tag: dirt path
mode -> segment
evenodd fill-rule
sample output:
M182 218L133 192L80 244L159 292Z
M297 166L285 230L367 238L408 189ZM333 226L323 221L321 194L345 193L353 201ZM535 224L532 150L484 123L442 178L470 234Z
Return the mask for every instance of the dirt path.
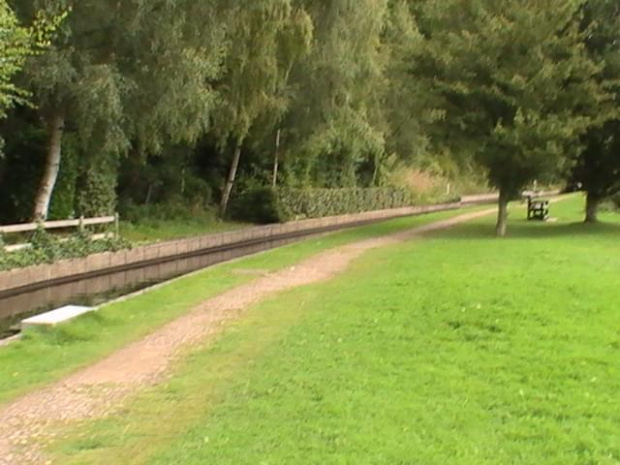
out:
M48 387L24 396L0 410L0 465L48 464L41 452L40 445L54 439L55 426L104 416L120 406L127 397L146 387L161 381L179 353L219 332L224 323L239 316L243 310L280 292L301 286L326 280L344 271L353 260L368 250L412 238L427 232L448 228L457 224L494 213L494 209L459 216L389 236L366 240L332 249L312 257L289 269L268 274L204 302L188 314L168 324L147 337L120 350L101 361Z

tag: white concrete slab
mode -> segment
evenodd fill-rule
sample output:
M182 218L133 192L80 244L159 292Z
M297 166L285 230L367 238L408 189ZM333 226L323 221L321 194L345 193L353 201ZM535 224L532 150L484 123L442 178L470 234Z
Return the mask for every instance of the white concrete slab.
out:
M22 320L21 325L22 329L32 326L53 326L73 319L81 315L94 311L96 308L70 305L64 307L23 320Z

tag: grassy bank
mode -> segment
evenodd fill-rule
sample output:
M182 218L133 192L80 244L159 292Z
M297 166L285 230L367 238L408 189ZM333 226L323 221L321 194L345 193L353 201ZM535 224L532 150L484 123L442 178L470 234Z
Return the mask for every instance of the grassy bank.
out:
M252 226L249 224L216 220L215 218L206 216L181 221L171 220L145 221L137 223L121 222L120 231L121 237L133 243L155 242L171 240L232 231Z
M427 216L401 219L341 232L318 239L314 239L251 257L232 263L218 266L129 300L107 306L97 313L87 315L73 322L53 329L30 331L25 334L22 340L0 349L0 366L2 370L0 378L0 403L6 402L19 395L58 379L105 356L115 350L142 337L179 316L184 314L204 300L253 279L252 275L239 273L241 269L277 270L293 264L313 254L332 247L364 238L387 234L455 215L462 212L446 212Z
M245 319L234 325L216 342L190 354L169 383L144 393L118 416L83 426L54 448L59 463L68 464L318 464L366 463L371 464L616 464L620 459L620 412L616 407L620 342L617 309L618 269L620 265L620 222L617 215L603 215L607 223L595 227L573 223L581 219L582 203L577 199L551 207L558 223L538 224L514 220L509 240L494 240L491 219L480 220L428 238L373 251L358 260L349 272L330 282L294 290L254 308Z

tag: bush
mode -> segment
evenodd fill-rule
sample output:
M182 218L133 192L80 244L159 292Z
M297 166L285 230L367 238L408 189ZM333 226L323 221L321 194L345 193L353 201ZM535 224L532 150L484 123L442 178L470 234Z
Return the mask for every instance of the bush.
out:
M262 187L249 190L235 197L231 203L230 214L233 219L263 223L282 222L306 218L315 218L413 206L420 203L420 199L407 189L391 188L377 188L313 189L282 188L274 190L270 188Z
M116 173L113 169L110 173L94 169L90 169L85 174L80 184L80 190L76 200L77 214L86 217L96 217L114 214L117 206L116 183Z
M284 215L280 210L277 191L269 187L260 187L250 189L234 197L229 208L229 215L232 219L261 224L269 224L284 221Z
M149 224L169 221L190 222L199 217L209 216L213 213L206 206L201 203L189 203L184 199L178 196L166 202L143 205L139 205L130 201L122 202L119 206L119 211L121 218L125 221L135 224Z
M84 231L79 232L65 239L61 240L42 229L38 229L32 236L30 248L14 252L6 252L2 241L0 239L0 271L55 262L64 259L82 258L95 253L112 252L130 248L131 244L123 239L114 237L93 241L88 233Z

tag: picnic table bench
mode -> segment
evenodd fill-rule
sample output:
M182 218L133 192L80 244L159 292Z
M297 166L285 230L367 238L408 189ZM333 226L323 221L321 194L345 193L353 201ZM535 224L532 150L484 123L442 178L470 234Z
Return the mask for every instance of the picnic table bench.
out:
M527 198L528 207L528 211L527 220L533 220L544 221L548 219L549 215L549 200L543 199L533 199L531 196Z

